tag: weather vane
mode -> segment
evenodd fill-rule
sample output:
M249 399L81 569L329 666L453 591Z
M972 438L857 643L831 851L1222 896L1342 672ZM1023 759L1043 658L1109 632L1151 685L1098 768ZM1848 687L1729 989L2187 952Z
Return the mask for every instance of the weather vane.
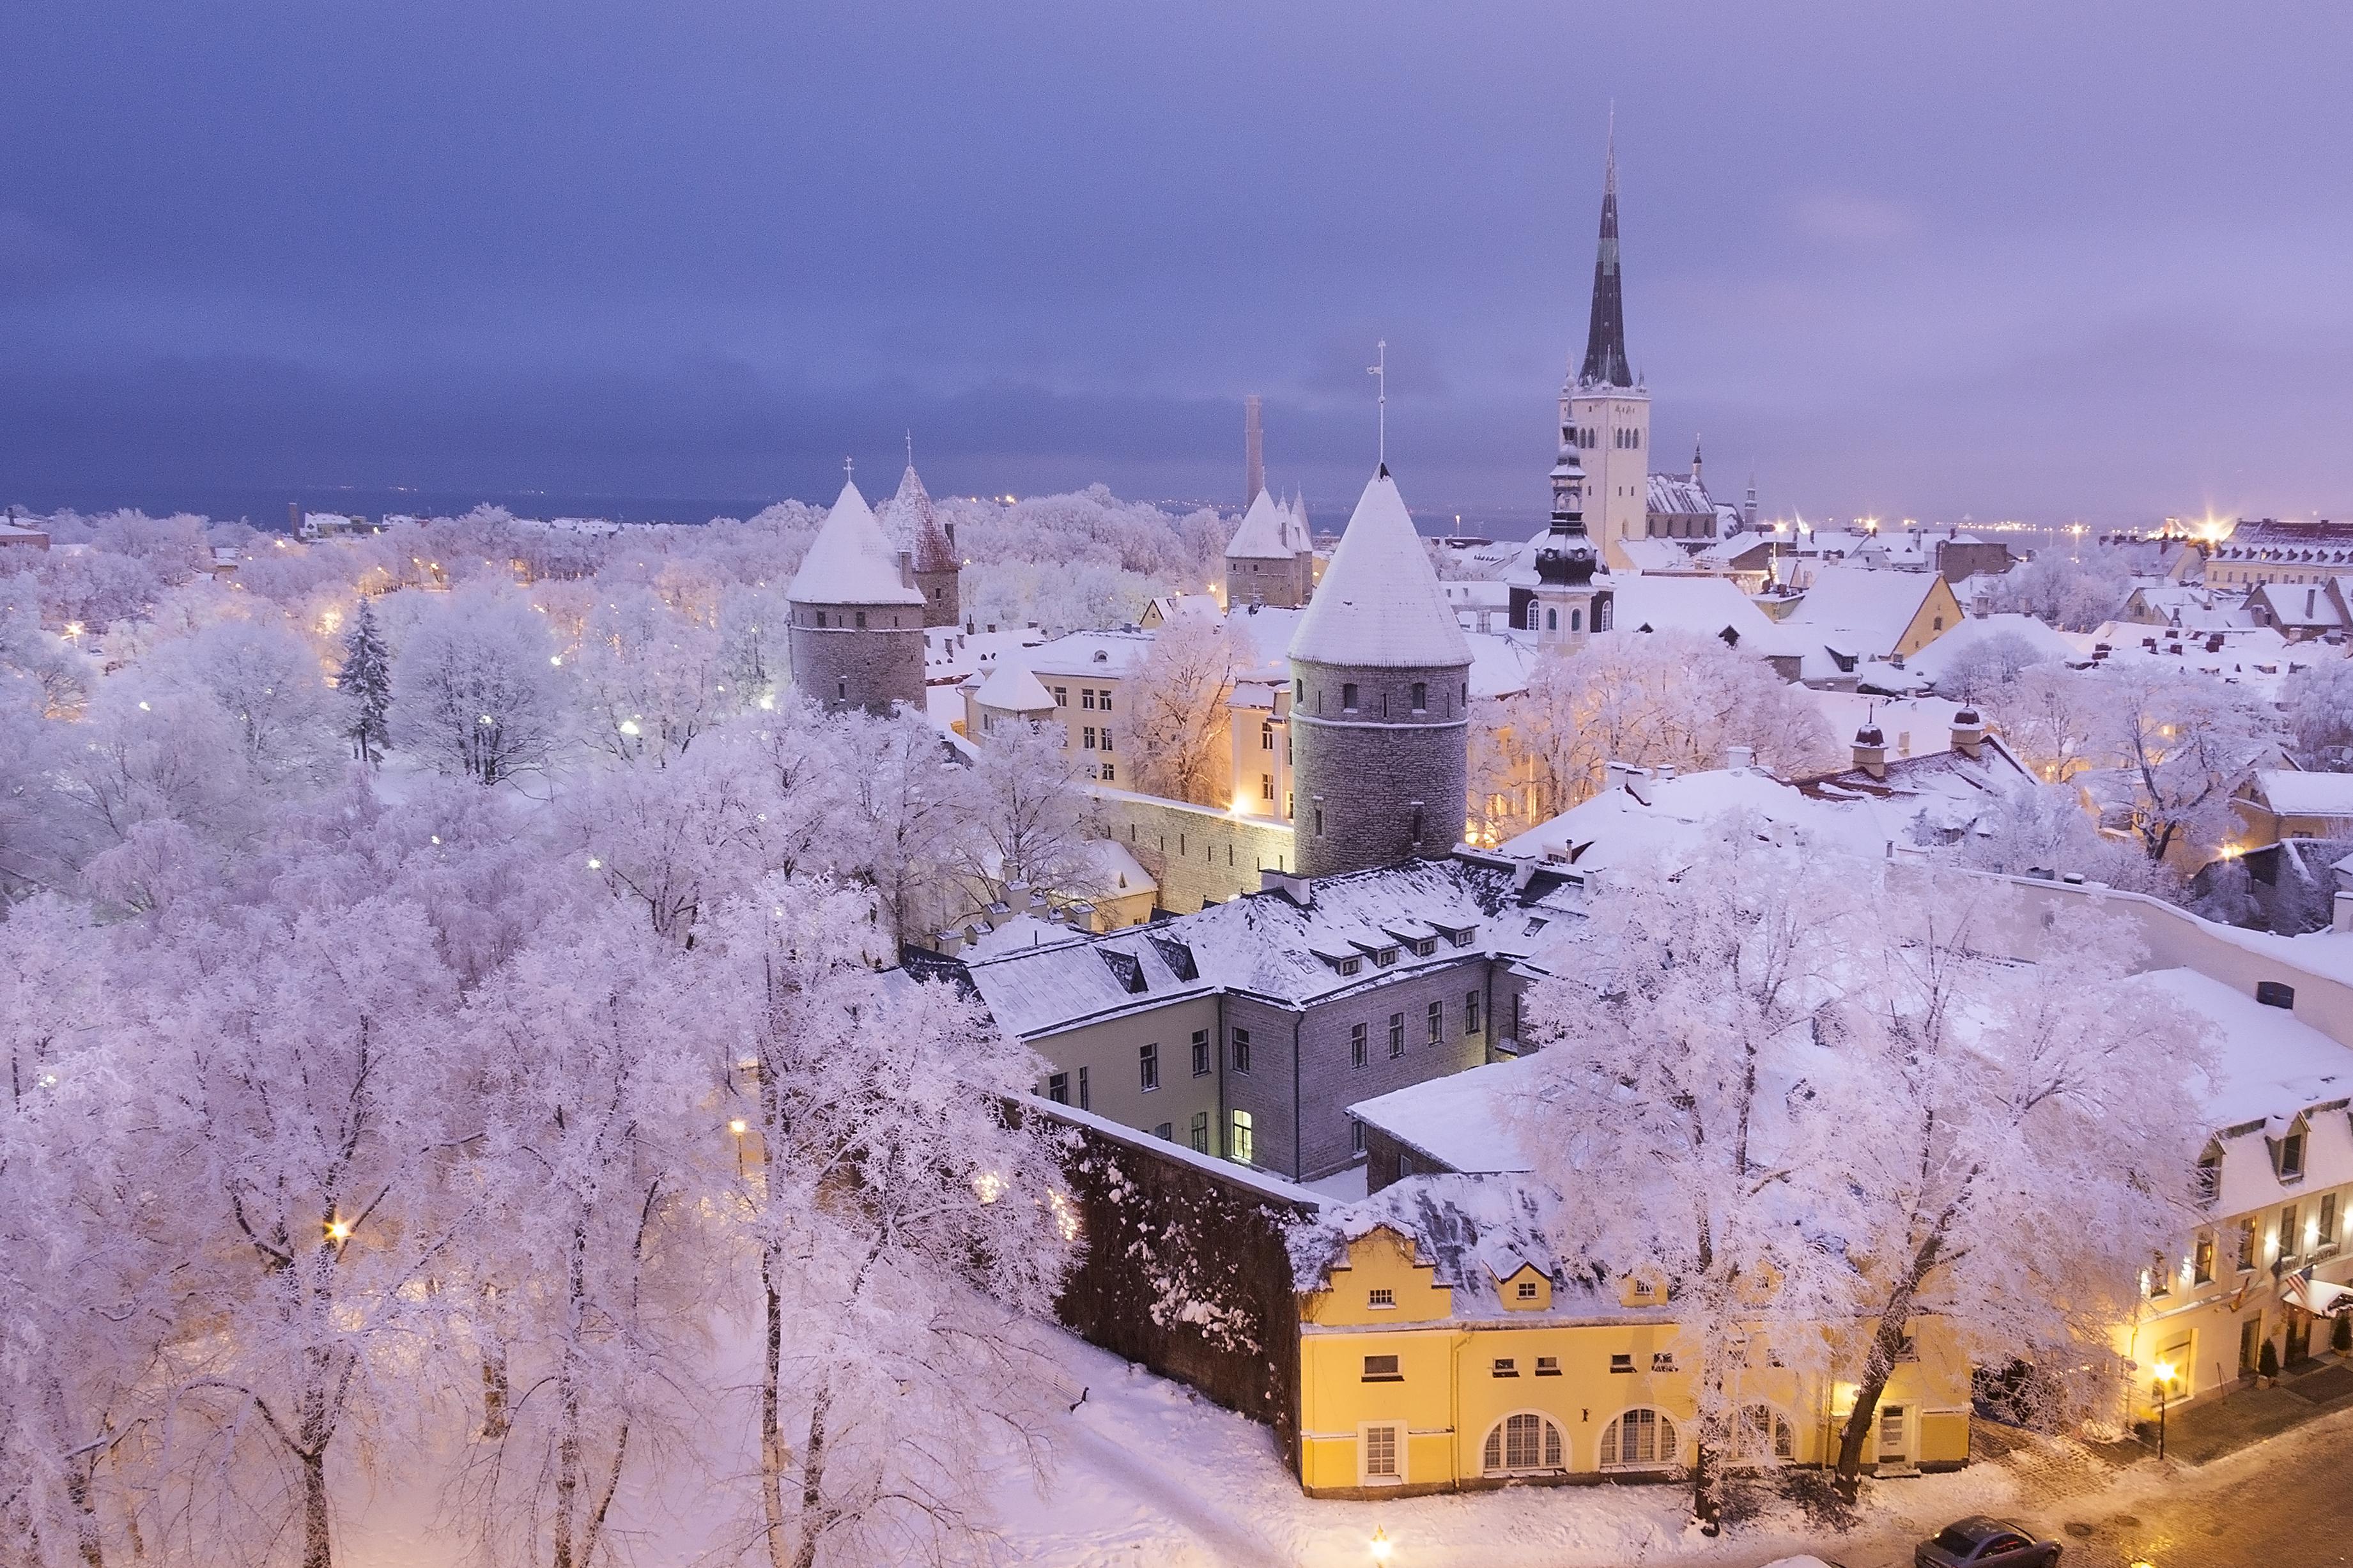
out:
M1381 340L1377 342L1377 364L1367 368L1367 373L1376 377L1378 389L1377 398L1377 451L1378 463L1385 468L1386 464L1386 340Z

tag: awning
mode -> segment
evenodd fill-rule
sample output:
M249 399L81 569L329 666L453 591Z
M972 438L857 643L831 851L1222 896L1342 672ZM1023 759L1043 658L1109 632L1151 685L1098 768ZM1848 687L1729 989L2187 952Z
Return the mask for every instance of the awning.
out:
M2316 1315L2335 1315L2353 1312L2353 1288L2311 1279L2308 1269L2290 1274L2283 1282L2282 1295L2284 1300Z

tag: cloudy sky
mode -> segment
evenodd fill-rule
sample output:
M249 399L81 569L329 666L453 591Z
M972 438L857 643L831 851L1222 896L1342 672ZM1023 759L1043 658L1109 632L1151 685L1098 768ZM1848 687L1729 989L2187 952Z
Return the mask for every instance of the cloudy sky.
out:
M934 489L1023 493L1103 480L1124 494L1239 500L1241 395L1266 396L1271 477L1341 507L1372 458L1371 344L1391 345L1391 458L1417 510L1537 515L1562 367L1581 350L1606 122L1616 102L1630 353L1653 390L1656 450L1679 460L1700 431L1719 490L1756 477L1770 510L2129 521L2180 511L2353 512L2353 120L2344 90L2353 12L2327 4L1978 0L1968 5L1679 0L907 3L903 0L401 0L400 4L23 0L0 11L0 500L92 503L331 486L744 500L829 494L846 454L887 475L908 428Z

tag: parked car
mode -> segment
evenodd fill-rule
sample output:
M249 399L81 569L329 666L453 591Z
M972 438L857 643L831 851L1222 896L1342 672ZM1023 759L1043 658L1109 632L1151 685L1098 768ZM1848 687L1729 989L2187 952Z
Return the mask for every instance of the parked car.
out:
M1915 1568L2055 1568L2061 1558L2062 1546L2056 1542L2036 1540L2031 1531L2013 1523L1984 1516L1973 1516L1954 1522L1915 1548Z
M1778 1560L1766 1564L1762 1568L1843 1568L1843 1564L1811 1554L1803 1554Z

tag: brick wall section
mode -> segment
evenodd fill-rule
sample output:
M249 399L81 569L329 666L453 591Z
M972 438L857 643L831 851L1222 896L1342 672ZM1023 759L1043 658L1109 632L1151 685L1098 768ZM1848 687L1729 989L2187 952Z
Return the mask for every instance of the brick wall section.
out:
M793 685L833 712L857 707L883 713L893 700L921 706L924 700L923 609L918 606L821 606L793 604L789 642ZM863 630L855 626L855 617L862 611L870 623ZM828 623L823 627L814 625L814 615L822 612Z
M1158 1373L1185 1382L1220 1405L1271 1426L1293 1473L1298 1467L1298 1315L1284 1238L1288 1226L1315 1208L1310 1194L1287 1197L1239 1172L1229 1174L1056 1108L1037 1108L1072 1128L1075 1144L1064 1156L1064 1170L1079 1210L1082 1247L1056 1307L1060 1321L1088 1341Z
M913 570L911 574L915 586L923 595L923 623L925 627L953 627L961 625L960 572L952 569L942 571Z
M1461 697L1468 667L1388 669L1335 667L1293 659L1294 675L1305 689L1293 704L1291 721L1300 868L1311 876L1331 875L1448 854L1463 835L1466 795L1466 704ZM1416 680L1426 684L1427 710L1418 717L1410 711L1410 688ZM1355 713L1344 712L1344 687L1352 682L1359 688Z
M1211 808L1114 790L1095 791L1098 811L1111 837L1126 847L1160 884L1159 907L1174 913L1194 913L1209 901L1222 902L1261 888L1261 868L1289 869L1296 863L1292 825L1280 819L1245 816Z

